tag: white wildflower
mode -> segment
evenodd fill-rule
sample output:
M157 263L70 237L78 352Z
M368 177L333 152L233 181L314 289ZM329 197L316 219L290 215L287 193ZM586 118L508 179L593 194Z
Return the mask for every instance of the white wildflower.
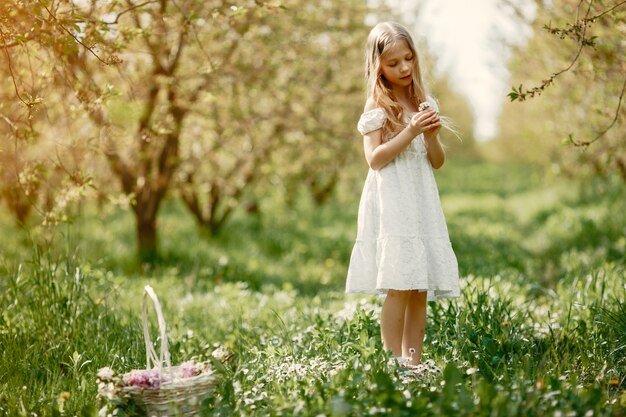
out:
M98 412L98 417L107 417L111 414L108 413L108 405L104 405Z
M112 379L114 375L114 371L109 367L105 367L103 368L102 368L98 371L97 376L98 378L104 381L108 381Z
M467 369L466 374L468 375L472 375L479 371L479 369L474 367Z
M102 382L98 383L98 395L109 400L113 400L116 396L116 390L115 385L111 382L105 383Z

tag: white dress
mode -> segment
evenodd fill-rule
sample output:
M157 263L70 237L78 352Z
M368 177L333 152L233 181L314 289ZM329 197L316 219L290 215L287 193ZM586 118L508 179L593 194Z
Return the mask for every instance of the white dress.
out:
M422 133L414 138L410 145L392 161L378 171L370 169L367 176L359 205L357 237L352 253L346 281L346 293L373 293L386 294L387 290L416 290L427 291L427 301L433 301L442 298L460 297L458 264L450 242L447 228L432 167L428 158ZM386 116L383 109L378 108L363 113L358 123L358 131L363 134L382 128ZM438 110L434 100L429 99L432 108ZM407 114L404 121L410 120Z

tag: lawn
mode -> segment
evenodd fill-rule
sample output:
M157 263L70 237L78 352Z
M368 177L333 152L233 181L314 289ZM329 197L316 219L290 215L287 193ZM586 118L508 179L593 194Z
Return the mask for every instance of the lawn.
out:
M206 416L363 416L623 416L626 412L626 215L626 187L618 178L544 181L538 171L523 165L451 160L436 176L461 275L462 298L429 303L423 360L432 359L441 370L416 380L389 363L389 355L382 351L378 323L381 301L377 296L346 296L342 290L356 228L356 214L361 184L343 184L330 202L318 208L305 194L290 208L280 203L280 196L269 196L262 204L261 216L237 215L216 238L206 236L175 198L168 199L160 214L161 260L151 267L135 264L134 220L128 211L109 204L99 208L86 202L71 225L61 226L44 245L44 233L16 228L6 211L0 211L0 415L17 416L98 415L96 372L106 365L123 372L146 366L140 315L143 285L153 285L164 308L174 363L207 359L218 346L233 352L233 357L219 373L220 383L203 408Z

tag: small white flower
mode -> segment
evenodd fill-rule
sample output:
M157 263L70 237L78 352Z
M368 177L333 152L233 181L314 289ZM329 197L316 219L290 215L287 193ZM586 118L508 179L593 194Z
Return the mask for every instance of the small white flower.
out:
M218 360L224 360L228 355L228 351L222 346L220 346L212 352L212 356Z
M114 371L109 367L104 367L99 370L97 374L97 377L102 380L110 380L112 379L114 375Z
M98 412L98 416L101 417L107 417L108 415L108 405L103 406Z
M467 375L471 375L479 371L479 369L474 367L467 369L466 373Z
M116 396L117 391L113 383L111 382L105 384L103 383L99 383L98 386L98 395L109 400L113 400Z

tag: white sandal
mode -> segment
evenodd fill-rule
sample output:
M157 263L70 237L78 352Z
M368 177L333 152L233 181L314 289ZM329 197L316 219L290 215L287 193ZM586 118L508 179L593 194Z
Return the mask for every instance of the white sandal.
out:
M429 359L416 365L410 364L410 360L411 362L416 349L412 348L409 351L411 355L410 357L401 357L397 358L399 363L402 367L412 371L417 374L437 374L442 372L440 368L436 366L434 360Z
M412 369L413 369L420 365L414 365L409 363L413 360L413 356L416 351L413 347L409 349L410 355L409 357L404 357L400 356L395 358L400 366Z

